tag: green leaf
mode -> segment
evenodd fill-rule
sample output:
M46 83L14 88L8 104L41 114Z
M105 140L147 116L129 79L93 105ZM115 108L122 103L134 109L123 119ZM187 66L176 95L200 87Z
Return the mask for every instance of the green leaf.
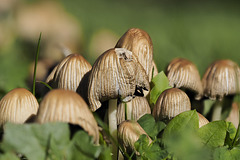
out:
M168 124L163 133L163 141L167 141L170 138L176 135L179 135L184 134L189 131L194 131L198 129L199 127L199 121L197 113L195 110L190 110L192 111L186 111L178 115L171 120Z
M138 122L148 135L153 139L166 127L166 124L164 122L160 121L158 121L156 122L154 118L151 114L145 114L145 115L141 117L138 121Z
M153 78L151 84L151 89L152 87L150 94L150 104L155 104L160 94L165 90L171 88L169 85L169 83L168 79L162 70L160 73Z
M206 125L205 125L198 130L198 134L201 139L203 143L204 144L210 147L219 147L224 145L225 137L226 137L227 127L226 122L222 120L223 121L215 121L211 122Z
M16 155L10 152L8 152L4 154L0 154L0 160L20 160Z
M65 147L69 142L70 132L69 134L68 124L60 123L52 123L40 125L38 124L23 124L25 125L13 124L9 123L5 125L3 140L1 144L1 149L6 152L11 151L12 151L23 154L24 155L29 159L34 160L39 160L44 159L49 155L51 155L55 153L55 157L60 157L60 153Z
M150 144L149 145L149 140L145 134L141 135L139 139L135 143L134 145L136 150L140 155L139 157L144 160L158 160L165 159L168 155L168 153L164 150L161 149L160 144L157 143L157 141L155 141Z
M226 122L227 127L227 131L225 141L225 145L227 145L231 147L233 147L233 141L235 137L237 129L236 131L236 129L232 122Z
M225 147L220 147L215 149L214 151L213 158L215 160L238 160L240 156L240 149L238 148L234 148L230 150L229 150L227 146L223 146Z

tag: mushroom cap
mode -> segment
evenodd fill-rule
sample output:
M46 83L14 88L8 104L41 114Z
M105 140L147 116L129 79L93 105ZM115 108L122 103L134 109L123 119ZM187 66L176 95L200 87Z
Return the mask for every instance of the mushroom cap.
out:
M221 100L226 95L233 95L237 93L240 93L240 69L238 65L234 62L230 60L218 60L211 64L207 69L203 77L202 81L204 92L204 96L208 97L213 100L217 100L215 99Z
M127 111L131 111L131 113L130 117L127 117L131 120L137 120L143 116L143 115L147 114L151 114L151 109L146 97L140 97L138 96L136 97L130 101L126 103L120 103L118 104L117 113L117 124L119 124L124 121L125 121L125 105L127 105Z
M81 96L80 96L75 92L69 90L57 89L53 89L47 93L40 104L40 107L36 118L36 122L40 123L55 122L59 121L60 122L66 122L77 125L81 126L85 131L89 133L89 135L93 136L96 143L98 143L99 136L98 127L97 123L92 113L89 109L88 106Z
M200 128L205 125L209 123L209 121L201 114L197 112L199 119L199 128Z
M143 134L147 135L147 136L149 140L149 145L152 141L151 138L150 138L141 126L135 121L126 120L121 123L118 128L118 140L120 144L128 153L133 153L131 152L135 151L134 143L138 140L141 135ZM138 154L137 152L136 154Z
M15 88L9 92L1 99L0 104L0 126L6 123L7 122L17 123L21 124L25 122L30 116L35 115L36 115L39 107L39 105L35 97L31 92L24 88Z
M186 59L180 58L175 58L168 65L166 73L169 80L169 85L176 88L182 88L187 89L194 92L195 94L195 99L199 100L202 96L203 94L203 89L201 80L199 72L197 68L193 63Z
M140 64L142 65L146 72L147 76L149 76L149 82L151 79L151 71L153 56L153 46L152 41L150 37L147 32L138 28L131 28L120 38L115 47L116 48L125 48L133 53L137 58Z
M156 120L166 120L166 121L170 120L176 116L177 115L185 111L187 111L191 109L191 105L190 100L186 93L181 90L177 88L169 88L171 89L167 89L161 93L153 109L152 115L154 116Z
M101 107L101 102L111 99L115 99L118 98L122 101L126 102L132 99L132 97L136 94L144 95L143 90L149 90L150 86L148 80L148 78L142 66L138 63L137 59L133 56L131 52L123 48L114 48L106 51L98 58L94 64L89 77L88 98L91 110L94 111Z
M62 88L68 90L76 91L78 87L81 80L86 73L91 70L92 67L90 63L82 56L78 54L71 54L61 61L60 64L57 65L49 76L47 80L48 83L52 78L53 88Z

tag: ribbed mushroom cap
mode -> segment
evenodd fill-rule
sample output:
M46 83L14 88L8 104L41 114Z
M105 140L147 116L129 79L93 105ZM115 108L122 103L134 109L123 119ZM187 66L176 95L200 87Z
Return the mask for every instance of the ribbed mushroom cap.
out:
M116 48L125 48L130 51L132 51L134 55L138 58L139 63L142 65L146 72L147 76L149 76L149 82L151 79L151 71L153 56L153 46L152 41L150 37L147 32L138 28L131 28L120 38L115 47Z
M199 100L202 96L203 94L203 90L202 83L201 81L199 72L197 68L193 63L186 59L180 58L174 58L169 64L167 68L166 74L169 80L169 85L176 88L183 88L192 91L196 94L195 97L195 99Z
M205 125L209 123L209 121L201 114L197 112L199 117L199 128L200 128Z
M171 88L162 92L158 98L158 99L153 109L152 115L154 116L156 120L166 120L166 121L170 120L177 115L185 111L187 111L191 109L191 105L190 100L186 93L179 89L175 88Z
M54 68L53 72L55 72L55 73L51 73L48 78L47 81L49 81L53 75L53 89L54 88L62 88L68 90L76 91L78 87L81 80L86 73L91 70L92 67L91 64L84 59L84 57L78 54L71 54L64 59L60 63L56 68L57 69Z
M69 123L78 125L82 127L85 131L89 133L89 135L93 136L96 143L98 143L99 135L97 123L87 105L83 99L75 92L67 90L59 89L54 89L47 93L40 104L40 107L37 115L36 122L40 123L55 122L59 121L60 122L67 122Z
M152 141L151 138L150 138L140 125L135 121L134 121L126 120L128 121L124 121L119 125L118 130L118 137L119 143L127 152L131 154L134 150L135 151L134 143L138 140L141 135L143 134L147 135L147 136L149 140L149 145ZM136 154L138 154L137 152Z
M88 98L91 110L94 111L98 109L101 105L101 102L111 99L115 99L118 98L123 101L126 102L132 99L135 94L139 94L140 96L144 96L143 90L148 90L148 92L150 88L148 78L146 75L145 71L142 66L138 63L137 59L133 56L131 52L123 48L116 48L114 49L110 49L105 52L98 58L94 64L90 74L89 81L88 94Z
M151 114L151 109L149 104L146 98L147 97L138 97L138 96L136 97L130 101L126 103L120 103L118 104L117 113L117 124L119 124L124 121L125 121L125 113L126 115L125 104L127 108L127 111L131 112L131 116L130 114L128 118L130 120L137 120L143 116L143 115L147 114Z
M213 100L217 99L220 100L226 95L233 95L240 92L240 69L238 65L234 62L230 60L218 60L209 66L206 71L203 77L202 82L204 90L204 96L208 97Z
M32 93L26 89L24 88L15 88L9 92L1 99L0 104L0 125L2 125L6 123L6 122L19 123L23 123L32 115L36 115L39 107L39 105L36 99Z

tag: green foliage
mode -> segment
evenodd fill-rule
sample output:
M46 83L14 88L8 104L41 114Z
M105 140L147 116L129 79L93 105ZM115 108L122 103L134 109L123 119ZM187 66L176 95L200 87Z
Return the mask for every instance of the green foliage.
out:
M155 104L160 94L165 90L172 87L169 86L169 82L168 79L162 70L160 73L153 78L151 84L151 89L152 87L150 94L150 104Z
M156 122L154 118L151 114L146 114L143 116L137 121L146 132L152 139L155 139L160 132L166 127L166 124L164 122L160 121L158 121Z
M4 154L0 154L2 156L14 156L9 153L19 153L23 155L28 159L35 160L44 160L49 159L53 160L70 159L78 159L93 160L99 157L105 157L105 159L110 159L110 152L106 148L102 146L98 146L94 145L93 140L87 133L83 131L79 131L74 134L72 139L70 139L70 133L68 124L64 123L50 123L41 125L37 124L27 124L21 125L9 123L5 125L3 140L0 146Z

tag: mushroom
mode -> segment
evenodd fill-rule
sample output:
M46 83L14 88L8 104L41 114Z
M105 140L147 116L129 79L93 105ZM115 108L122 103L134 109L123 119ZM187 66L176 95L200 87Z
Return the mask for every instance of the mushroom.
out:
M149 82L150 82L152 78L152 73L151 75L152 70L153 50L153 46L151 38L148 34L147 32L138 28L131 28L120 38L115 47L116 48L125 48L133 53L137 58L139 62L143 67L145 69L146 73L149 78Z
M209 123L209 121L201 114L197 112L199 119L199 128L200 128L205 125Z
M121 124L120 123L126 120L137 120L143 116L143 115L147 114L151 114L151 109L149 104L146 98L147 97L140 97L138 96L136 97L130 101L126 103L119 103L117 109L117 124Z
M226 117L226 121L232 122L235 127L237 128L239 123L239 109L238 104L239 103L236 102L232 103L232 105L231 110L227 118Z
M167 67L166 74L169 80L169 85L176 88L185 89L193 92L195 96L195 99L200 100L203 94L203 89L201 81L199 72L197 68L193 63L186 59L180 58L175 58L169 63Z
M84 59L84 57L78 54L71 54L64 59L54 68L52 72L49 76L46 81L51 84L53 88L62 88L68 90L76 91L79 85L81 80L85 74L91 70L91 64Z
M156 76L158 73L158 69L156 64L154 60L152 62L151 72L150 76L152 81L152 78Z
M140 154L135 150L134 143L138 140L141 135L145 134L149 140L149 144L153 142L152 141L151 139L144 130L136 121L126 120L121 123L118 128L118 137L119 143L126 152L130 155L134 152L138 155Z
M78 125L84 129L90 135L94 137L95 144L96 143L98 143L99 139L98 125L93 115L85 101L75 92L69 90L57 89L53 89L45 95L42 101L41 101L39 110L36 118L36 122L41 123L39 124L50 122L67 122L73 124Z
M17 123L21 124L25 122L27 119L33 115L36 115L39 107L39 105L36 99L32 93L26 89L24 88L15 88L9 92L1 99L0 104L0 126L4 125L7 122Z
M181 90L177 88L169 88L171 89L167 89L161 93L153 109L152 115L153 115L156 120L161 120L167 122L169 121L177 115L185 111L187 111L191 109L191 104L189 98L186 93Z
M149 91L150 87L146 73L142 66L138 62L132 53L126 49L122 48L114 48L106 51L96 60L93 66L89 76L88 95L88 100L92 111L96 111L97 109L101 107L102 102L109 100L108 115L109 129L112 136L117 140L117 121L116 117L117 107L117 99L124 102L130 101L135 95L144 96L144 90ZM116 159L117 154L117 150L113 144L113 155Z
M239 89L240 83L240 69L238 65L234 62L230 60L218 60L211 64L207 69L203 77L202 81L204 92L204 96L209 97L209 99L213 100L217 100L213 109L212 121L219 120L221 119L222 106L222 102L224 97L228 96L232 104L233 95L240 93L240 87Z

